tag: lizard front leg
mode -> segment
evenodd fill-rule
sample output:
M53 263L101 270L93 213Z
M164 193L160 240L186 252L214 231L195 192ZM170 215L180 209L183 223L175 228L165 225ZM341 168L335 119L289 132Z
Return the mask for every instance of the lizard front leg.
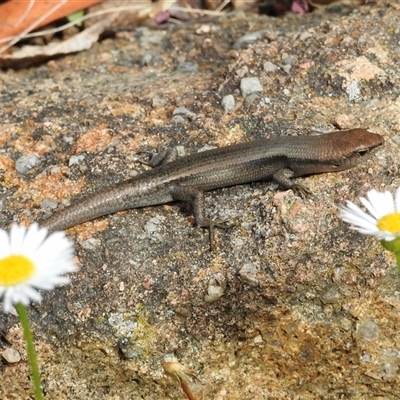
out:
M174 200L187 202L191 204L197 227L200 228L205 228L209 230L210 246L210 250L214 251L215 246L214 245L215 241L214 236L214 228L216 227L224 229L230 228L234 224L228 224L221 221L213 220L209 219L205 217L204 197L204 193L196 188L178 185L174 185L171 189L170 192Z
M295 183L290 179L293 175L293 171L288 168L283 168L285 169L280 169L274 173L272 177L274 181L287 190L292 189L296 193L302 198L306 198L312 194L310 190L306 188L301 185Z

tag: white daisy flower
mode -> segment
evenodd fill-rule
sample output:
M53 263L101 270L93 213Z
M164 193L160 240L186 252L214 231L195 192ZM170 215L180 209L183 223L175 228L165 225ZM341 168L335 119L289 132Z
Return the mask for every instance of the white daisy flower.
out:
M37 289L51 290L58 285L70 283L70 278L62 276L62 274L75 271L76 267L73 261L74 248L72 243L66 236L64 232L55 232L48 236L48 230L35 223L28 228L21 226L13 225L8 233L0 228L0 299L3 298L3 309L5 313L9 312L14 304L21 303L27 306L31 300L40 302L42 298Z
M367 198L361 197L360 201L371 215L367 214L351 201L347 201L345 206L341 207L340 215L343 220L353 225L351 228L363 234L374 236L379 240L392 241L400 236L400 187L396 190L395 199L390 191L380 192L373 189L367 192Z

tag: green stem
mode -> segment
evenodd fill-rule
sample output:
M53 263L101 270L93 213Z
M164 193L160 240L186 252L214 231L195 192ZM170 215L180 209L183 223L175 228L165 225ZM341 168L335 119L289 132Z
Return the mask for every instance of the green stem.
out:
M400 275L400 237L397 238L391 241L388 241L382 240L381 243L384 248L394 253L396 257L398 271Z
M39 370L38 367L36 353L30 328L29 320L26 307L23 304L19 303L15 305L17 311L23 328L24 336L25 340L27 344L27 349L29 361L31 366L31 370L34 384L35 392L35 396L36 400L43 400L43 395L41 387Z

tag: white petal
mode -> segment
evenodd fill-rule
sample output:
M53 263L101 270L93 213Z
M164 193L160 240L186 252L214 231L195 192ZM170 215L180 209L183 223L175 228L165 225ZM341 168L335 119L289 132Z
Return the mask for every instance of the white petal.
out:
M343 219L344 221L353 225L360 229L362 229L369 232L375 232L380 230L376 227L376 225L367 221L354 217L355 218Z
M378 236L377 234L377 238L380 240L392 241L392 240L396 239L396 235L395 237L392 233L385 231L380 231Z
M9 301L14 305L18 303L21 303L25 305L29 305L29 297L25 294L24 289L23 287L18 286L16 287L8 287L10 288L6 291L5 298Z
M47 238L47 239L36 253L34 258L41 258L48 263L52 263L57 260L62 258L66 258L73 254L73 245L71 241L64 236L66 235L62 232L55 232Z
M4 313L9 313L11 311L13 304L10 296L6 295L8 294L6 292L3 299L3 309Z
M379 218L378 214L375 209L375 208L370 200L369 200L372 195L370 192L367 193L368 199L364 198L365 197L360 197L360 200L361 202L364 206L370 213L374 217L377 219Z
M60 276L56 276L46 281L32 282L32 286L33 286L39 289L48 290L52 290L54 287L64 285L70 283L70 279L68 277Z
M364 226L371 226L376 227L377 225L377 221L368 215L363 215L355 211L348 209L342 209L341 218L346 222Z
M386 214L386 211L385 193L378 192L374 189L367 192L367 199L363 197L359 197L361 202L373 216L377 219Z
M400 187L398 187L396 191L395 198L395 206L396 212L400 212Z
M10 252L13 254L21 254L21 250L23 246L25 233L26 233L26 228L22 226L17 225L13 225L10 230Z
M365 221L376 226L377 220L372 217L366 213L360 208L356 205L350 201L346 201L346 207L341 207L341 218L347 222L346 219L351 218L357 218L357 219L361 224L364 220Z
M47 229L43 228L39 229L38 223L34 223L28 230L24 242L24 255L30 256L34 254L43 243L47 235Z
M395 209L394 203L394 199L392 193L388 191L385 191L385 201L384 205L385 209L381 216L383 216L389 214L394 213Z
M26 285L23 290L24 295L28 298L36 302L40 303L42 298L41 294L36 290L29 285Z

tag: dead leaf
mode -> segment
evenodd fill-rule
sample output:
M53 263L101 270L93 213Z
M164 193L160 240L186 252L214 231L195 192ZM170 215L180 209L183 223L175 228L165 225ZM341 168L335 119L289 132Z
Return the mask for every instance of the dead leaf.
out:
M10 55L0 56L0 68L24 68L44 62L58 56L85 50L91 47L93 43L97 41L100 35L112 22L117 15L116 12L106 17L101 21L95 24L76 35L60 43L51 43L45 46L25 46L19 50Z
M103 0L60 0L56 1L46 0L11 0L0 5L0 43L16 43L29 32L75 12L89 7L102 1ZM1 53L5 49L0 49Z

